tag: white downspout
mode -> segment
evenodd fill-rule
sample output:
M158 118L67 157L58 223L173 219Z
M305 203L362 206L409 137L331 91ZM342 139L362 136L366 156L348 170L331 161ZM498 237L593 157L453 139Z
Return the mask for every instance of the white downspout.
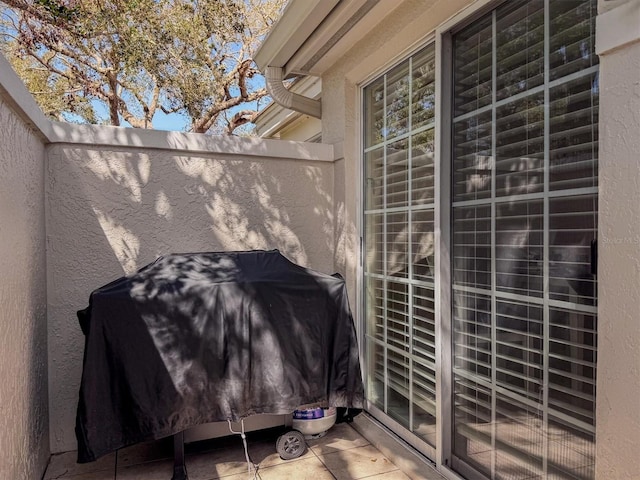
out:
M283 68L268 66L265 70L265 77L267 90L274 101L283 107L309 115L317 118L321 118L321 102L290 91L283 85L284 77Z

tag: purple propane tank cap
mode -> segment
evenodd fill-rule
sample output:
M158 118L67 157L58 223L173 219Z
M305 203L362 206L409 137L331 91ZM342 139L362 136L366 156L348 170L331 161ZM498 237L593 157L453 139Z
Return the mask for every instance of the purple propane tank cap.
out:
M324 409L320 408L315 408L313 409L295 410L293 414L293 419L308 420L322 418L324 417Z

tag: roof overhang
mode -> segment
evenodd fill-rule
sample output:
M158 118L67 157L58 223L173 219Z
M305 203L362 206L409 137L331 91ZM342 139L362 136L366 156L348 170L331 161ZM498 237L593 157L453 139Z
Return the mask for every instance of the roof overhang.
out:
M290 0L282 16L262 44L255 56L255 60L259 68L264 72L268 66L282 68L285 76L306 75L320 76L357 42L372 30L381 20L402 3L395 0Z
M300 1L290 0L279 20L273 27L255 54L254 59L259 68L263 71L269 66L284 68L289 60L306 40L318 27L323 20L341 0L306 0Z

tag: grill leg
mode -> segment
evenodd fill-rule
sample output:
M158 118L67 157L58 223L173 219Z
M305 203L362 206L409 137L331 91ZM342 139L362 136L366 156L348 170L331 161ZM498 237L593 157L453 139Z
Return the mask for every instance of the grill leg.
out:
M173 436L174 440L174 472L171 480L188 480L188 477L185 463L184 446L184 432L180 432Z

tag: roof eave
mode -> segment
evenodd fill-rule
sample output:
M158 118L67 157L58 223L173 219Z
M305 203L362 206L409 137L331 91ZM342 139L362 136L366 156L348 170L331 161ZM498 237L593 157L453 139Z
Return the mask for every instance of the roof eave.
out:
M340 0L307 0L301 1L291 0L285 9L281 17L271 30L269 34L262 43L255 55L254 60L262 72L269 66L284 68L289 59L295 54L298 49L318 27Z
M311 75L320 76L341 56L402 2L395 0L291 0L283 15L259 49L256 55L256 62L263 72L268 66L282 68L286 77L297 75Z

